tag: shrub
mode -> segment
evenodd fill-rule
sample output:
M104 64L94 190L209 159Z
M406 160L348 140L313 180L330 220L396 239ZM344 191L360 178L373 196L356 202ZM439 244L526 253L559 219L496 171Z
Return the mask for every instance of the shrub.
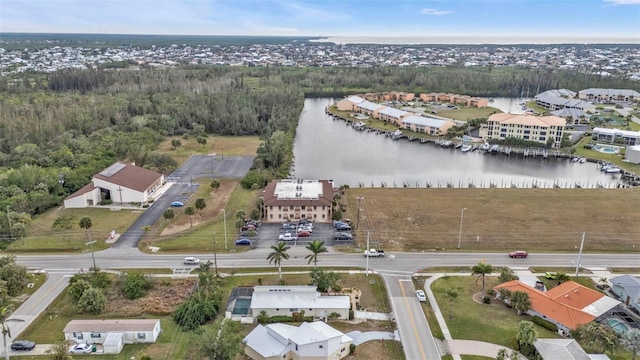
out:
M281 315L277 315L279 316L275 316L269 317L268 322L269 323L289 322L293 322L293 318L289 316Z
M532 322L538 325L543 327L548 330L555 332L557 331L557 325L538 316L534 316L532 319Z
M356 350L356 345L352 343L351 345L350 343L350 354L354 354Z
M484 296L482 300L483 303L486 304L490 304L491 302L491 298L487 296Z
M349 320L353 320L354 318L354 312L353 310L349 310Z

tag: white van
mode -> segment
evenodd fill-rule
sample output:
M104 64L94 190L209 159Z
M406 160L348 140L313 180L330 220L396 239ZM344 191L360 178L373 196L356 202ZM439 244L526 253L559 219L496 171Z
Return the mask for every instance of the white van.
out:
M199 265L201 260L195 257L185 257L184 260L184 265Z

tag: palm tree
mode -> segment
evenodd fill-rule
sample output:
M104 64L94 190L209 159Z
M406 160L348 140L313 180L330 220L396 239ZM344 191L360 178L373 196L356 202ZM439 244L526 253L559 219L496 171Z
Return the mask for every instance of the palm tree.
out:
M559 283L562 283L570 280L570 276L567 274L562 272L557 274L556 279Z
M481 262L472 267L472 277L473 275L477 275L479 276L476 280L476 283L478 278L482 278L482 288L483 296L484 298L485 292L485 275L491 273L493 269L492 265Z
M5 355L7 360L9 359L9 355L7 337L11 338L10 330L6 323L7 318L11 315L12 311L11 305L8 305L1 308L0 311L0 328L3 336L5 351Z
M276 245L271 246L272 252L267 256L267 260L269 260L269 264L274 263L274 265L278 267L279 276L279 280L282 281L281 265L281 261L289 259L289 255L285 252L291 248L284 243L285 242L281 242Z
M190 207L185 208L185 214L189 216L190 223L190 227L192 227L193 226L192 221L192 217L195 213L195 211L194 207L188 206Z
M521 291L516 291L512 293L510 302L512 306L517 310L518 315L522 315L523 313L527 311L531 308L531 304L528 293Z
M325 241L314 240L308 244L305 248L311 251L313 253L306 256L305 255L305 259L308 259L308 264L310 264L313 260L315 269L317 266L318 255L321 253L329 252L325 246L324 247Z
M89 230L92 226L92 221L90 217L82 217L79 221L79 226L84 229L86 230L87 238L89 241L90 239L90 235Z
M528 321L521 321L519 324L519 328L516 337L519 347L521 353L526 356L527 354L531 353L533 349L533 345L538 337L538 333L536 329L536 325L532 322Z

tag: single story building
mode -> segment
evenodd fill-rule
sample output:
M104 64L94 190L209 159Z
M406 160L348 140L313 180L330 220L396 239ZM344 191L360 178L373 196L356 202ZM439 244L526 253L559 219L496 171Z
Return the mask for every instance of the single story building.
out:
M316 222L327 223L332 222L332 207L333 197L336 191L333 187L333 183L327 180L274 180L268 184L263 190L261 196L264 201L264 222L279 222L294 221L305 219Z
M581 346L577 342L575 339L553 339L543 338L541 339L537 339L533 344L537 353L542 360L597 360L601 360L610 359L606 354L587 354Z
M252 295L250 309L255 318L264 310L268 316L292 316L293 313L297 313L303 311L305 316L311 316L315 319L326 319L333 313L337 313L340 319L349 319L350 297L346 295L324 296L319 293L316 286L310 286L303 285L299 286L254 286L254 290Z
M259 325L243 339L246 356L254 360L280 360L285 359L308 360L336 360L345 358L350 353L350 349L353 339L323 322L304 322L298 327L280 323L265 325Z
M63 200L65 208L84 208L98 205L104 200L110 200L114 203L145 203L154 198L157 190L161 188L164 183L164 175L160 173L120 161L118 161L94 176L91 182Z
M149 343L155 343L157 340L162 330L158 319L94 319L90 320L73 320L68 323L63 330L65 340L78 343L97 344L103 344L105 353L117 354L121 351L124 344Z

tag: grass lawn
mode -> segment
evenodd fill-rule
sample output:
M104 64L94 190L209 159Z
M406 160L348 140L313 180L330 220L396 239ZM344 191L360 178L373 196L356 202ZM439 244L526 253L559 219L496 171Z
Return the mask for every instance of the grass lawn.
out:
M457 110L453 110L437 109L437 116L441 116L447 118L458 120L462 120L467 121L472 119L481 118L487 119L491 114L503 112L498 109L491 107L482 108L472 107L461 107L459 105L455 105L460 107Z
M597 142L590 139L592 138L588 137L583 139L575 145L575 155L593 159L596 159L612 163L621 168L635 173L640 175L640 164L635 164L623 161L624 157L622 154L608 154L602 153L598 151L593 150L584 148L584 145L590 143L595 143Z
M141 214L141 210L124 210L113 211L108 208L66 209L59 207L50 210L41 215L35 216L32 223L29 227L27 236L21 240L17 240L8 247L8 252L69 252L90 251L85 244L88 240L86 230L80 228L78 224L80 219L85 216L91 218L92 226L89 230L92 239L97 241L93 246L94 250L101 250L110 246L104 241L113 229L119 234L123 234L137 218ZM58 217L69 215L74 218L70 223L72 229L60 229L52 227L54 222Z
M197 143L197 137L191 137L186 140L180 136L168 137L160 144L156 152L169 155L179 164L183 164L191 155L198 154L202 155L215 154L221 156L227 155L231 156L244 155L256 155L256 151L261 141L259 137L255 136L222 136L208 135L207 142L204 146ZM175 139L181 140L182 145L174 150L171 142Z
M441 278L435 281L431 287L453 338L460 339L484 341L510 347L511 342L517 333L519 321L530 320L530 316L518 316L514 310L510 309L499 303L485 304L478 303L473 300L473 295L482 291L481 281L476 282L476 276L453 276ZM447 288L455 288L459 290L459 296L453 303L449 312L449 301L444 295ZM537 326L537 330L540 338L560 338L556 333ZM487 291L497 284L497 278L488 276L485 280Z
M372 246L398 251L456 251L461 220L460 209L465 208L461 239L461 252L506 252L519 249L535 252L575 252L580 243L582 232L586 231L585 252L628 252L637 253L640 249L633 244L637 241L637 225L640 221L640 212L636 211L634 199L640 200L640 188L608 190L568 189L477 189L349 188L341 201L346 207L345 218L355 219L357 215L357 197L362 197L360 227L356 232L356 244L363 248L366 231L370 232Z

